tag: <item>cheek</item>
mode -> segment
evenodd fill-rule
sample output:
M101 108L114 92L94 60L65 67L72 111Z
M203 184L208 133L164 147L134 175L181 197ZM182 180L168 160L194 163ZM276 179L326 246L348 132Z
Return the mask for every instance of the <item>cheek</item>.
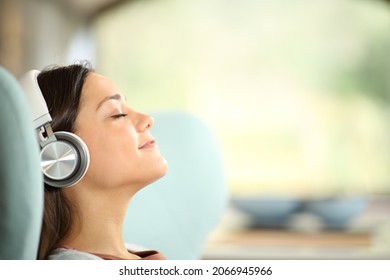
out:
M133 168L135 161L134 159L138 156L138 149L136 139L135 140L136 134L129 129L123 128L119 130L110 130L110 132L100 129L91 129L88 133L84 133L84 138L90 153L90 170L91 175L99 177L110 176L109 174L119 175L120 173Z

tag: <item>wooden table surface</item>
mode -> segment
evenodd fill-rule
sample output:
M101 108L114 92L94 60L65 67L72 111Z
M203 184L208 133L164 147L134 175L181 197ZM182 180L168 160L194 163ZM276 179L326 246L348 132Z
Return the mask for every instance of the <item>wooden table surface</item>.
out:
M390 260L390 250L389 243L381 245L379 244L376 236L368 232L336 232L328 231L313 233L304 233L279 230L243 230L234 233L224 234L209 240L205 246L203 254L203 259L386 259ZM388 242L389 237L388 232L384 242Z
M281 247L287 246L292 247L303 247L307 246L322 247L368 247L372 245L372 237L370 233L366 232L352 233L354 232L347 232L327 231L315 233L307 233L277 230L243 230L233 233L227 234L213 241L216 246L216 244L223 245L256 246Z

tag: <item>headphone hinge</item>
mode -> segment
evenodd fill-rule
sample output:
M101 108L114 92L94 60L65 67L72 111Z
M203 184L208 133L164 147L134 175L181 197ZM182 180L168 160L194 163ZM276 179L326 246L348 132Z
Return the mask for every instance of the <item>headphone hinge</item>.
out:
M53 142L57 140L51 127L50 123L46 123L46 124L36 129L37 135L41 148L42 148L48 144L48 143Z

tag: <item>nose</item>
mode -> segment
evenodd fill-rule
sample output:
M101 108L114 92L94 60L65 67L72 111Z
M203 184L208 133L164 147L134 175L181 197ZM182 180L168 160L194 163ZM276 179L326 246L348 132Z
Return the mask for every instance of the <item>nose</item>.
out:
M153 116L152 118L151 116L144 114L138 113L138 121L136 127L137 131L142 132L149 130L153 126L154 122Z

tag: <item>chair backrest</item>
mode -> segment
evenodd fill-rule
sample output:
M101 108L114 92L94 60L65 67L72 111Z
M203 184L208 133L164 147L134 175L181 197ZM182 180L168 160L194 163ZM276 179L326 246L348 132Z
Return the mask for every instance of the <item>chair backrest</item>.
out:
M188 113L180 112L153 113L155 124L151 131L156 140L162 154L168 162L169 170L166 176L140 191L130 204L125 221L124 235L126 242L141 245L145 247L159 250L169 259L200 259L204 243L212 230L218 222L224 210L228 200L228 194L223 172L223 168L218 144L216 138L205 123L198 118Z
M28 107L21 88L15 78L5 69L0 66L0 184L0 259L36 259L37 255L43 212L43 180L40 169L39 151Z

